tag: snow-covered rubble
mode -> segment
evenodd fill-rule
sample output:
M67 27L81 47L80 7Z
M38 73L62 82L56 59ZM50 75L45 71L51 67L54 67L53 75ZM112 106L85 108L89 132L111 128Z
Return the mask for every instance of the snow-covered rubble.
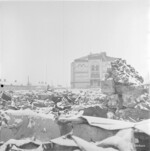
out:
M143 85L143 79L135 69L126 63L126 61L121 59L117 59L111 63L111 68L109 68L106 74L105 82L104 80L102 83L102 92L109 96L108 106L111 108L116 108L115 114L118 119L124 118L122 119L137 121L144 119L146 119L150 117L150 109L149 111L150 106L149 101L150 101L150 97L148 93L148 91Z
M101 81L101 89L74 89L50 90L46 91L42 90L32 91L9 91L1 93L0 102L0 139L2 147L0 149L11 151L13 150L18 151L28 149L25 147L21 147L24 145L30 147L36 151L59 150L66 150L70 151L77 150L81 150L88 151L88 148L83 144L91 145L91 141L95 145L92 149L108 151L102 144L108 142L112 145L114 145L112 139L114 135L117 140L118 134L117 136L118 129L111 131L105 128L109 128L113 129L121 124L124 130L124 125L133 125L137 122L142 122L145 120L150 118L150 95L143 85L143 79L134 68L126 64L126 61L119 59L111 63L111 67L107 72L105 81ZM149 135L147 132L148 126L142 126L142 132ZM116 122L133 122L131 123L122 123L113 125L114 121L112 120L119 120ZM110 148L110 150L124 151L122 146L119 147L122 149L116 148L117 149ZM102 129L98 128L98 121L102 120L101 126ZM20 144L17 140L21 140L25 143ZM135 143L130 141L125 144L133 144ZM134 151L133 145L129 150L130 151ZM58 140L62 141L64 145L58 143ZM99 141L99 148L96 144L96 141ZM128 126L126 128L133 128L135 126ZM73 134L65 135L68 133L72 132L73 129ZM63 141L62 135L67 139ZM68 149L68 142L71 143ZM83 121L83 115L85 119ZM102 123L106 121L106 124ZM147 124L147 122L143 122Z
M78 143L82 142L81 138L89 142L91 141L100 141L110 137L110 136L114 136L115 132L111 132L107 130L102 130L98 128L88 125L87 122L77 125L78 121L79 122L77 118L83 115L90 117L99 117L115 119L129 121L133 121L133 117L136 115L134 121L140 121L146 118L149 118L147 112L146 114L139 111L144 110L144 112L149 104L149 96L146 92L138 96L136 100L138 104L134 105L137 111L134 116L129 118L131 115L129 109L125 112L118 108L119 100L118 94L114 94L110 95L105 94L100 90L92 90L90 89L86 90L81 90L77 92L71 91L72 90L58 92L54 90L53 92L46 91L40 92L25 92L15 92L14 90L11 100L5 100L1 98L2 103L4 100L5 104L2 104L2 108L0 113L1 125L1 131L0 140L7 143L2 143L2 147L0 149L6 148L10 145L11 150L20 151L23 145L39 151L46 151L46 148L48 148L55 151L60 150L68 150L72 151L75 149L82 150L78 147L70 146L71 147L65 146L65 141L63 146L57 143L52 140L57 138L68 133L73 129L73 136L77 136L80 138ZM74 117L75 126L72 122L60 123L59 119L63 118L67 118L68 120L73 117ZM144 109L141 109L141 103L147 103ZM22 145L18 145L18 140L22 140ZM103 151L107 151L107 150L102 147ZM39 95L44 96L39 99ZM144 115L143 117L139 114L141 113ZM95 118L95 123L97 120ZM47 97L45 100L45 96ZM134 93L137 94L137 92Z
M106 74L106 79L111 78L113 78L114 82L117 83L128 85L139 85L143 83L143 79L135 69L131 66L127 64L125 60L119 59L116 60L111 63L111 69L109 69L107 75Z

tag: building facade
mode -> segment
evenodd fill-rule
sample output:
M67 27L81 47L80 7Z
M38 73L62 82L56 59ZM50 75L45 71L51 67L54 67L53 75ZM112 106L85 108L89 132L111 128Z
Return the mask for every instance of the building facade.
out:
M93 88L100 87L101 81L103 81L105 77L105 73L106 73L108 68L110 68L110 62L114 60L118 58L116 58L110 57L106 55L106 52L102 52L102 53L95 54L91 54L74 60L71 64L71 88Z

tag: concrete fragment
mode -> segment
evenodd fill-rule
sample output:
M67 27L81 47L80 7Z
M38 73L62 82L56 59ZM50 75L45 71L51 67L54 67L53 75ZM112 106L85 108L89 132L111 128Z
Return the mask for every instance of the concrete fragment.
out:
M114 82L113 79L109 79L109 80L102 81L101 84L102 93L110 95L110 94L114 94L115 92L114 86Z
M108 98L109 102L108 100L108 107L111 108L117 108L119 105L119 101L120 101L117 94L112 94L114 95L110 95Z
M10 139L17 139L30 138L34 137L39 140L43 141L47 141L53 138L59 137L60 136L60 132L59 127L55 122L55 121L51 119L48 115L38 114L30 110L20 110L18 111L7 111L7 113L10 118L10 119L8 122L8 126L2 126L1 129L0 141L6 141ZM43 129L44 127L46 132L43 132Z

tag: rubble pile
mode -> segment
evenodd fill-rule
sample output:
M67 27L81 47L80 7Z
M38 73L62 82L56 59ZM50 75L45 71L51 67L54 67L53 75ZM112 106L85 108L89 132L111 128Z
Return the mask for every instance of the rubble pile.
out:
M116 60L111 63L111 69L109 69L107 75L106 74L106 79L111 78L113 78L114 82L117 83L127 85L138 85L142 84L144 80L143 79L134 68L129 65L127 65L125 60L119 59Z
M106 79L101 84L101 89L71 90L64 89L60 90L55 89L51 90L21 91L5 91L0 93L0 142L0 150L15 151L35 150L36 151L46 151L50 150L55 151L59 150L78 151L100 150L103 151L125 151L126 147L124 146L128 146L128 151L142 151L141 142L147 142L144 149L150 150L149 138L150 132L148 123L150 118L150 95L143 85L143 79L134 68L126 64L126 61L119 59L111 63L111 67L106 74ZM144 138L140 137L144 134Z
M106 74L105 82L104 80L102 83L102 92L108 96L108 101L109 99L107 106L110 108L116 108L115 115L118 119L120 119L138 121L145 119L148 119L150 116L150 97L148 93L148 90L144 88L143 83L143 79L134 68L129 65L127 65L126 61L121 59L120 59L113 61L111 64L111 68L109 68Z
M103 118L99 118L87 116L74 117L70 118L60 118L56 121L52 120L49 116L35 114L34 112L30 111L19 111L19 114L17 113L18 111L9 111L5 113L9 117L7 120L7 124L1 126L1 139L0 150L5 151L49 151L58 151L62 150L71 151L88 151L92 150L103 151L126 151L124 150L132 151L136 151L148 150L150 149L148 141L150 133L149 132L149 119L138 123L120 121ZM145 146L140 146L144 140L146 141ZM142 135L143 139L142 140L140 136Z

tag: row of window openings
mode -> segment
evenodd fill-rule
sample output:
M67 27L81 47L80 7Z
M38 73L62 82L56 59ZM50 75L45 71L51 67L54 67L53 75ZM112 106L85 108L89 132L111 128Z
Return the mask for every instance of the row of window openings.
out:
M90 81L90 85L93 86L100 86L100 81Z
M92 71L99 71L99 65L92 65L91 68Z

